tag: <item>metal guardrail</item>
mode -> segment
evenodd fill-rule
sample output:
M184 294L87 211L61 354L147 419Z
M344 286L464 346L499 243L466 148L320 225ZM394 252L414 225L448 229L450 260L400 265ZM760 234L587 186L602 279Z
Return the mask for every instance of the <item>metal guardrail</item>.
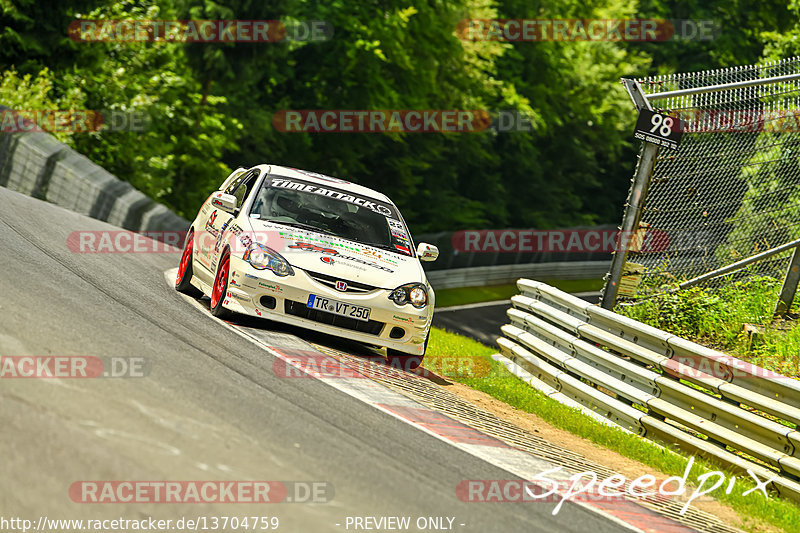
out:
M518 283L521 294L514 296L508 314L511 323L501 327L503 335L498 341L502 354L495 357L532 386L567 405L576 406L596 418L600 416L627 430L650 439L672 444L738 471L750 470L762 480L778 476L770 485L781 495L800 501L800 385L799 381L766 370L586 302L541 282L521 278Z
M570 261L565 262L530 263L522 264L489 266L427 271L426 276L435 290L448 288L498 285L516 282L521 277L534 277L575 280L584 279L601 279L608 269L609 261Z

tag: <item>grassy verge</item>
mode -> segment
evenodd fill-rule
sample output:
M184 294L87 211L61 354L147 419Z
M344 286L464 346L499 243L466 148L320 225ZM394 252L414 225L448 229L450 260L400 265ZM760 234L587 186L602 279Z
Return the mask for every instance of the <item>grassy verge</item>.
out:
M518 409L535 414L554 426L561 428L661 471L667 476L683 475L688 461L685 457L669 452L645 439L602 424L588 417L577 410L566 406L540 393L507 371L504 366L494 361L489 356L497 351L466 337L433 328L425 360L435 365L438 361L443 369L456 357L477 357L483 362L478 366L482 371L472 377L459 375L448 378L488 394ZM760 520L787 531L800 531L800 508L790 502L771 496L768 500L755 491L743 497L741 493L756 486L751 481L737 477L735 488L730 494L725 494L723 487L709 494L737 510L743 518L746 525L755 527L754 520ZM696 460L689 477L692 482L703 473L721 470L702 460ZM734 475L727 473L727 479ZM709 484L716 478L711 477Z
M800 376L800 321L794 320L772 322L772 318L781 284L780 280L767 277L754 277L747 280L727 283L715 290L693 288L638 301L631 305L619 305L615 311L663 330L723 351L756 365L789 376ZM744 324L757 325L764 333L751 337L744 330ZM800 304L796 302L792 310L795 314Z
M445 307L475 303L509 299L519 293L515 284L504 284L495 286L473 287L445 289L436 290L436 307ZM566 292L580 292L597 291L601 289L603 284L603 280L588 279L590 280L542 280Z

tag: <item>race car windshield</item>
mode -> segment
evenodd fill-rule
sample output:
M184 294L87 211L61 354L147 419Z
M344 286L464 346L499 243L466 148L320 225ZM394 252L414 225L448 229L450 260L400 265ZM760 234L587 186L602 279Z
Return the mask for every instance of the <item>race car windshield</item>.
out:
M267 178L256 196L249 216L264 220L317 231L412 257L410 241L403 225L395 216L393 207L365 198L360 198L346 192L319 187L314 184L281 178Z

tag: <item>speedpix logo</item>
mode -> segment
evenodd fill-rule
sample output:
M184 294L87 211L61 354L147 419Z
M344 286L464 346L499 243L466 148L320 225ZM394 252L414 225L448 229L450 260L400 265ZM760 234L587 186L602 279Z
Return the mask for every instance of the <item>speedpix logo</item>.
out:
M663 501L673 497L689 495L678 514L684 515L692 502L722 488L727 495L737 488L743 496L759 492L768 500L767 488L778 476L762 479L750 469L745 470L756 487L747 488L738 483L736 475L728 479L722 471L712 471L699 474L694 482L689 482L695 459L690 457L682 476L672 476L660 481L649 473L629 481L622 473L603 478L590 470L569 475L563 472L564 467L558 466L536 475L530 480L464 480L456 486L456 495L461 501L487 503L498 502L518 502L522 503L543 502L557 503L551 513L556 516L566 501L610 501L629 498L650 501Z

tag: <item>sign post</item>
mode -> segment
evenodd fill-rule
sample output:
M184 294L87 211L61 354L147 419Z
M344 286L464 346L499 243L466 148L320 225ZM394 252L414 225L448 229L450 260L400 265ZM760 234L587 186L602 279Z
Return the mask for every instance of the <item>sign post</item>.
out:
M661 147L676 149L682 135L682 125L679 120L653 110L640 85L636 80L623 79L623 82L639 112L634 135L645 142L640 156L627 201L617 248L614 253L610 269L606 277L602 297L601 306L606 309L612 309L618 296L620 282L622 277L631 240L625 237L632 235L639 226L642 212L658 154Z

